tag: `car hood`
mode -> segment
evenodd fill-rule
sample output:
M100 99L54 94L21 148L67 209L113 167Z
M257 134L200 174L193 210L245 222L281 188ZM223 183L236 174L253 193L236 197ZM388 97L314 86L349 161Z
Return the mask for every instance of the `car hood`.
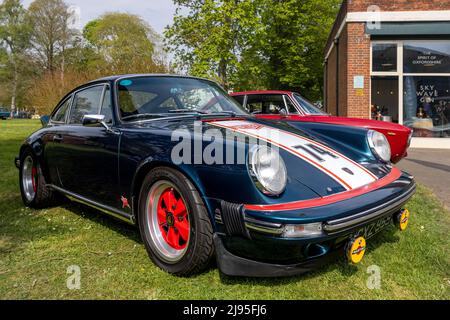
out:
M278 148L287 168L288 176L288 182L285 193L276 201L286 201L306 199L314 197L322 197L359 188L376 181L388 172L386 166L375 159L370 153L368 157L366 136L367 130L359 128L353 128L349 129L342 126L337 126L321 124L316 124L324 129L334 130L334 134L340 130L351 130L353 140L360 139L361 151L354 145L327 140L307 127L303 129L296 123L258 119L251 117L237 117L233 118L202 119L202 132L212 129L222 131L225 144L235 143L234 136L245 137L247 139L237 139L238 144L244 145L246 152L256 143L265 143ZM157 130L161 135L164 131L168 135L180 129L190 132L197 130L192 119L179 118L162 121L150 121L136 126L144 130L148 129ZM203 150L211 141L203 138ZM247 172L243 163L242 172Z
M389 130L393 131L409 133L410 129L402 125L390 122L367 119L355 118L343 117L327 115L262 115L258 115L257 118L262 118L276 120L298 121L307 122L316 122L334 124L344 125L355 126L363 128L368 128L376 130Z

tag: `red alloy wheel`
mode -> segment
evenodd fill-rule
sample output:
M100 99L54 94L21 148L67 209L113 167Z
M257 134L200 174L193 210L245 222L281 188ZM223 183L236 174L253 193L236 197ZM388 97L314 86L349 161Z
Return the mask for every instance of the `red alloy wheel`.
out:
M167 187L161 194L158 201L157 210L157 218L159 227L164 241L171 247L177 250L183 250L187 245L189 237L190 227L188 214L184 200L178 192L173 187Z

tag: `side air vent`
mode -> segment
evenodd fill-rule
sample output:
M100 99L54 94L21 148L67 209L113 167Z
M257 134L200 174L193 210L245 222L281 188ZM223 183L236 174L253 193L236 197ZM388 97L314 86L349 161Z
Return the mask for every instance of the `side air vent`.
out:
M245 225L244 217L242 211L242 205L238 204L230 203L225 201L221 201L221 205L222 211L221 217L228 235L236 235L241 236L246 238L250 238L250 235Z

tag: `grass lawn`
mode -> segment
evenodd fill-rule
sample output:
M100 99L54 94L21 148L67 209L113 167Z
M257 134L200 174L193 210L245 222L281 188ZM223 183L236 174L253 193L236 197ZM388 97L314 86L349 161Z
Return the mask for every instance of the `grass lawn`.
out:
M153 265L149 260L136 229L83 206L69 203L60 207L36 211L24 207L21 200L18 183L18 171L12 162L23 139L32 132L40 127L39 121L29 120L7 120L0 123L0 299L105 299L109 298L128 299L416 299L450 299L450 293L450 236L450 212L446 211L427 188L419 186L417 193L408 205L412 215L409 227L403 234L397 231L392 226L369 241L366 256L358 266L352 266L343 261L338 261L315 272L296 277L276 279L241 279L221 277L215 265L203 274L190 278L178 278L165 273ZM68 290L66 283L68 277L67 268L72 265L80 266L81 273L81 288L77 290ZM367 268L375 264L381 269L381 288L369 289L366 284L370 276Z

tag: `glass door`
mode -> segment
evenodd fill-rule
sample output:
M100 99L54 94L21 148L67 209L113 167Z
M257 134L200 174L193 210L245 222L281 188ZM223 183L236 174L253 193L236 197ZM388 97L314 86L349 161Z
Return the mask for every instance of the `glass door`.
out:
M399 80L397 76L389 76L385 77L377 76L373 76L371 79L371 118L375 120L388 121L397 123L399 122L398 85Z

